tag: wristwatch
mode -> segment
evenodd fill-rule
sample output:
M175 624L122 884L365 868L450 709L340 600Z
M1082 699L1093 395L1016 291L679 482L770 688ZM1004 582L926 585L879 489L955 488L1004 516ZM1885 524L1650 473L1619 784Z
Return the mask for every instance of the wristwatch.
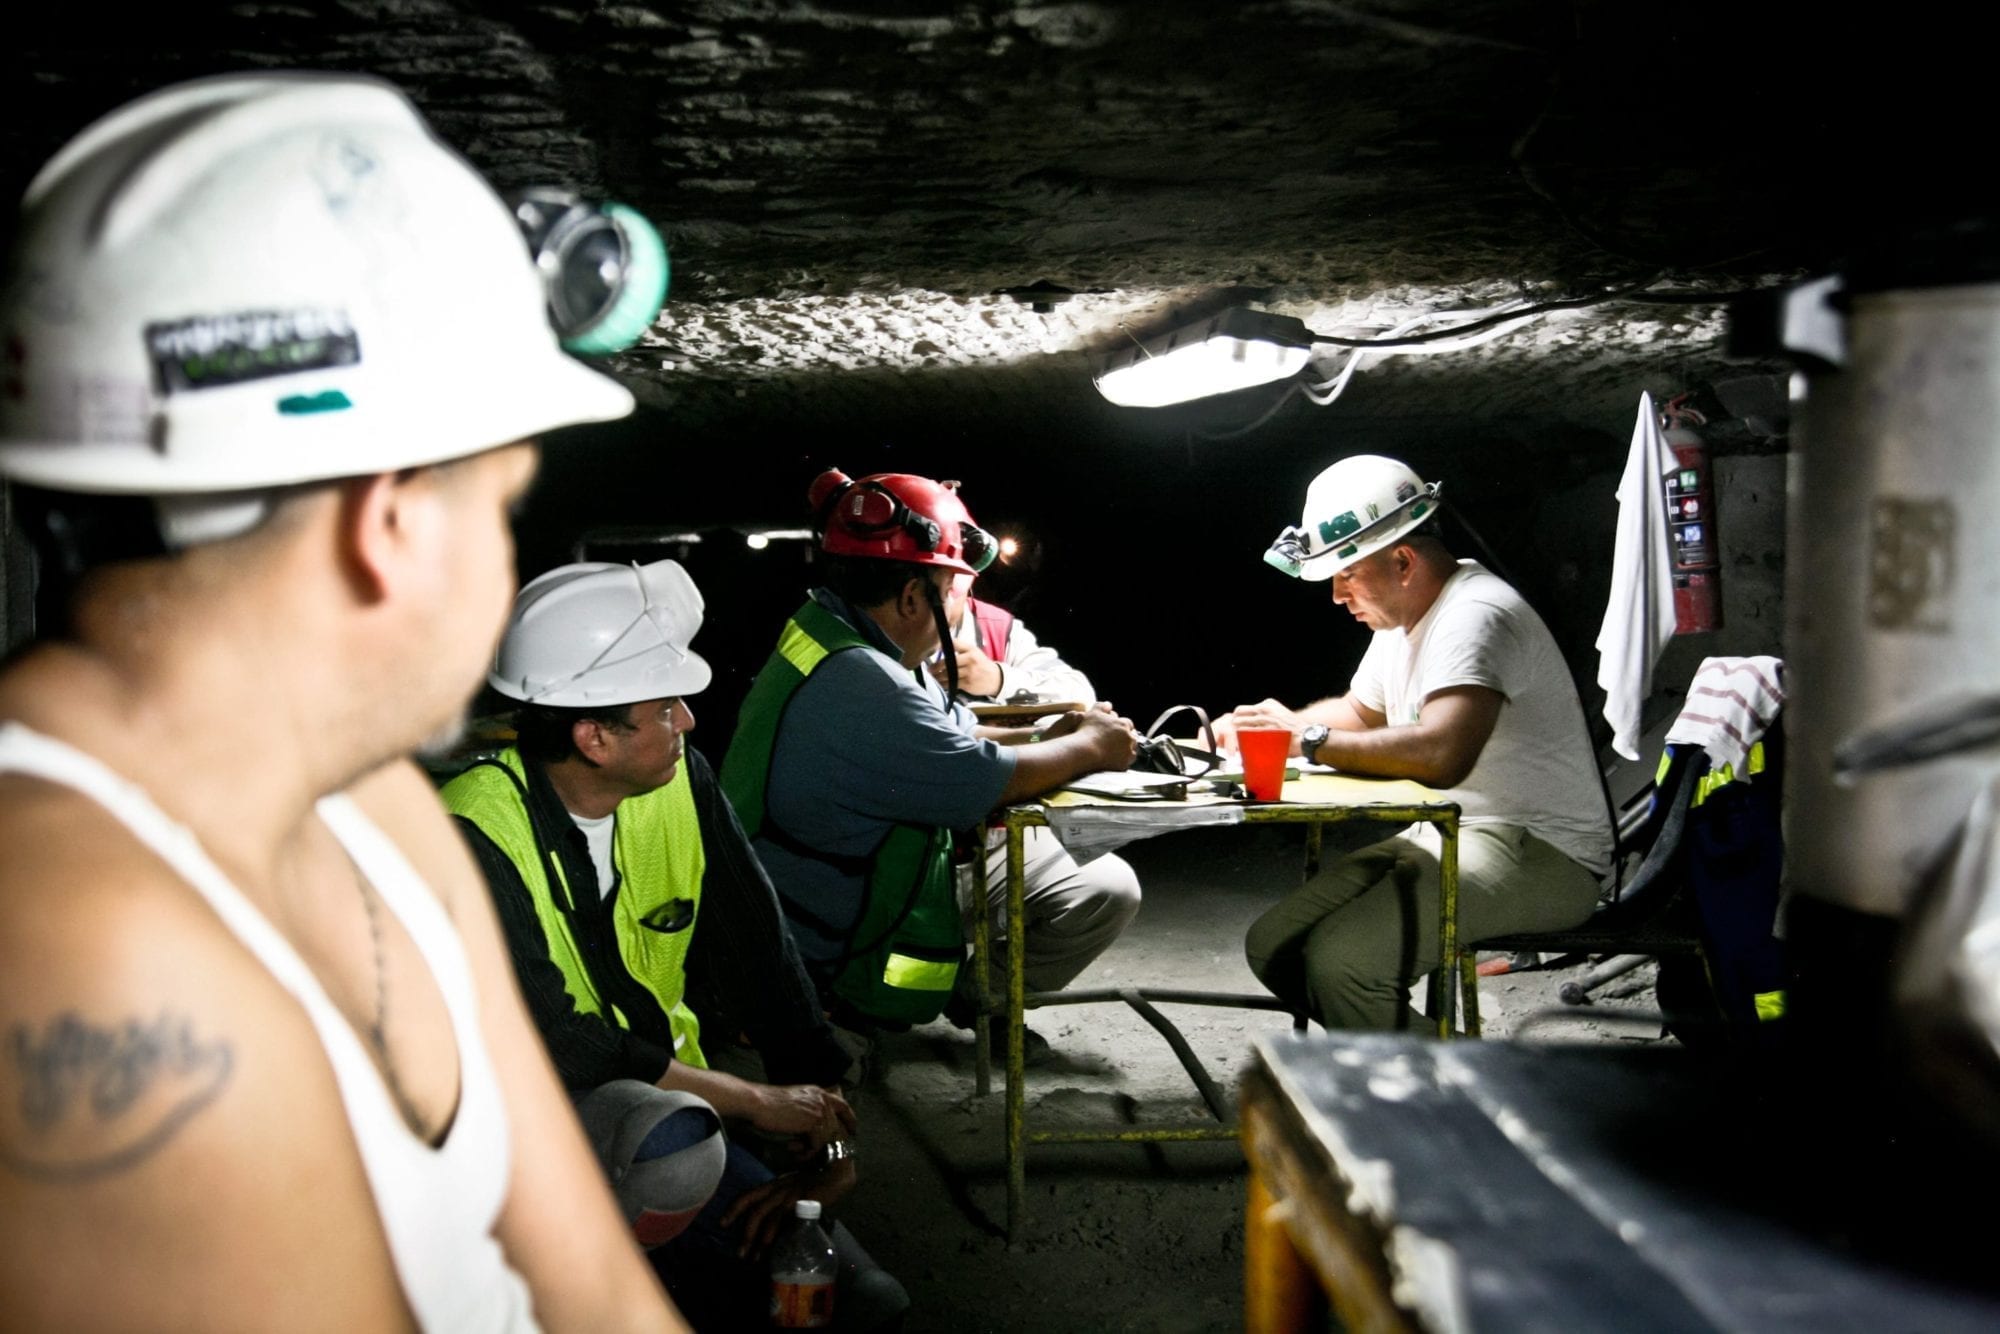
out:
M1314 723L1304 728L1300 734L1300 744L1302 760L1314 761L1318 750L1327 741L1331 729L1325 725Z
M837 1162L855 1157L855 1147L853 1141L842 1139L835 1139L827 1142L823 1147L821 1157L821 1167L831 1167Z

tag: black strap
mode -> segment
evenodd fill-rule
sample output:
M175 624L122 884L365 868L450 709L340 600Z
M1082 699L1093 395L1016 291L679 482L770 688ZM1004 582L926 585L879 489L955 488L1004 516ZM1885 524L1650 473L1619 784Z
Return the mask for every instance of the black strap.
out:
M863 898L852 929L842 929L779 889L788 916L794 916L827 940L843 941L842 952L831 962L835 969L887 942L913 911L928 871L935 835L929 835L916 875L903 906L888 927L873 941L857 945L853 936L861 919L865 918L874 889L872 882L877 851L865 857L829 853L804 843L777 824L768 811L760 835L793 854L829 866L845 874L859 875L863 882Z
M897 914L888 925L874 940L862 945L854 944L851 935L846 949L833 961L836 968L845 965L852 960L870 953L891 939L914 910L927 879L935 845L936 830L927 836L923 853L918 859L916 872L904 902ZM857 918L857 929L861 917L865 917L874 889L871 875L870 882L864 882L864 895L860 917Z
M775 821L767 811L763 827L758 835L797 856L825 864L845 874L866 874L872 865L873 854L862 856L835 854L811 846L793 836Z
M942 597L936 585L926 574L923 580L925 594L939 639L939 652L946 668L947 682L943 705L948 718L953 716L953 702L960 697L960 682L956 659L956 645L948 622ZM921 673L921 665L916 670Z
M1169 719L1182 712L1192 712L1198 720L1201 735L1207 742L1208 750L1172 743L1176 757L1191 757L1206 761L1201 770L1193 774L1188 774L1185 763L1180 764L1179 771L1183 776L1194 778L1207 774L1220 763L1220 749L1216 742L1210 718L1202 706L1191 704L1171 706L1158 716L1146 731L1145 736L1149 741L1159 735L1162 727Z

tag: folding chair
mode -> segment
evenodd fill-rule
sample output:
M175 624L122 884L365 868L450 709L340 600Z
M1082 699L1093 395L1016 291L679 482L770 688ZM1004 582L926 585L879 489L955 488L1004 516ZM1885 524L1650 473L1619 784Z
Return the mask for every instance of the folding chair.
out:
M1477 956L1480 950L1569 954L1703 955L1698 918L1688 891L1685 842L1691 801L1707 756L1697 747L1668 747L1663 771L1655 782L1644 818L1629 836L1620 840L1616 856L1621 864L1636 855L1643 858L1620 894L1576 927L1558 931L1509 934L1461 943L1454 962L1458 970L1466 1036L1479 1037Z

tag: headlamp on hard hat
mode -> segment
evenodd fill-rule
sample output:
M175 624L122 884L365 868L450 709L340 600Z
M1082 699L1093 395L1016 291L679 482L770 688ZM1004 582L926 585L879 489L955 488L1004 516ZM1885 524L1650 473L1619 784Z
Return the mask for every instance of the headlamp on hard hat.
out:
M84 129L38 171L23 195L10 272L0 283L0 329L15 352L0 400L0 475L63 494L177 496L169 543L221 541L257 518L236 493L430 466L577 423L618 419L634 407L626 388L560 352L550 313L559 310L572 350L603 351L606 329L642 330L656 313L665 275L664 247L637 215L613 206L592 208L544 191L523 197L519 213L440 140L401 91L367 76L268 72L198 79L146 95Z
M1285 528L1264 556L1265 562L1291 576L1315 582L1333 578L1344 569L1405 537L1430 520L1439 505L1440 484L1426 483L1403 462L1382 456L1354 455L1328 466L1310 483L1300 523Z
M962 556L976 573L984 572L1001 553L1001 540L969 520L960 523Z
M1264 554L1265 563L1293 577L1298 577L1302 573L1304 559L1310 554L1309 536L1297 526L1287 526Z
M582 355L601 355L623 350L637 343L658 315L669 287L670 264L664 241L655 227L634 209L615 203L593 203L559 189L535 188L516 193L508 199L544 284L549 315L565 350Z

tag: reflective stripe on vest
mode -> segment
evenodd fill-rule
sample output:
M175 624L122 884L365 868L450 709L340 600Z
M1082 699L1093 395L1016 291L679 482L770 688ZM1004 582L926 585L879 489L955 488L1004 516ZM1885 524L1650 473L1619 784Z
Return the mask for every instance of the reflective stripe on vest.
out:
M1738 776L1731 764L1725 763L1700 775L1690 801L1690 808L1698 807L1717 791L1736 781L1746 781L1765 771L1766 761L1764 743L1760 740L1753 744L1746 758L1743 775ZM1664 779L1671 761L1671 753L1663 751L1656 775L1656 783Z
M827 655L829 650L793 621L788 621L780 637L775 653L794 667L802 679L810 674Z
M684 1001L686 956L698 919L705 860L687 767L684 762L667 785L619 804L612 852L621 880L613 910L621 960L629 976L656 999L672 1027L675 1059L706 1069L699 1041L699 1021ZM520 788L489 765L479 765L455 777L441 792L449 810L475 823L515 866L531 898L551 957L564 977L566 990L580 1013L608 1016L622 1028L631 1027L625 1015L601 997L575 940L564 905L574 902L558 856L539 848ZM679 898L694 903L693 919L682 929L666 933L644 924ZM513 747L496 757L525 784L524 760Z
M887 957L883 972L883 979L888 985L908 990L921 991L948 992L953 988L959 966L958 962L926 960L906 955L893 953Z

